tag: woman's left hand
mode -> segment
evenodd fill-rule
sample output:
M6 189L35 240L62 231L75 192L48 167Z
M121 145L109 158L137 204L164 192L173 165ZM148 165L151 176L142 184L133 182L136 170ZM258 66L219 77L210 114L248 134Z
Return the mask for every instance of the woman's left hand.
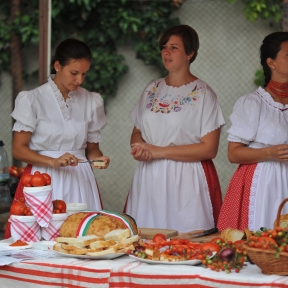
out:
M135 143L131 144L131 154L133 155L134 159L138 161L142 161L147 162L152 160L153 158L153 154L152 156L151 149L152 145L148 145L147 143Z
M98 157L94 160L100 160L104 162L106 164L103 166L97 166L97 162L95 162L93 163L93 167L97 169L104 169L108 168L108 167L110 163L110 159L106 156L100 156L102 157Z

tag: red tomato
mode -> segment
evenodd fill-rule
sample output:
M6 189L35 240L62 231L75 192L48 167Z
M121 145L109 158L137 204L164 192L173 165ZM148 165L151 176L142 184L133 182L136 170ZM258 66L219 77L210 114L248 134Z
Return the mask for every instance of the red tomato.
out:
M52 201L53 205L53 210L56 211L56 210L60 212L57 213L65 213L66 211L66 203L62 200L54 200Z
M14 201L10 208L10 214L15 215L24 215L25 204L24 206L24 204L17 201Z
M206 242L208 243L203 243L201 247L201 251L205 251L216 252L218 253L220 250L220 248L218 244L211 242Z
M9 174L14 177L18 178L19 176L19 172L18 174L17 167L16 166L13 166L9 167Z
M46 182L46 185L50 185L51 183L51 176L50 175L46 173L42 173L41 175L45 178Z
M164 240L166 241L166 239L165 235L164 235L160 233L156 234L155 234L153 238L153 242L158 243L159 243Z
M225 240L223 238L219 237L215 237L209 241L217 244L221 243L219 244L224 243L225 243Z
M261 236L263 237L260 237L257 239L260 244L277 244L276 241L272 238L268 236L269 237L265 236Z
M33 173L35 174L33 175L30 182L32 186L37 187L41 186L45 186L46 184L46 180L41 174L37 174Z
M238 240L232 243L237 247L239 246L240 247L246 242L243 240Z
M27 187L31 187L31 179L33 175L31 174L24 174L26 175L22 175L21 180L22 184Z

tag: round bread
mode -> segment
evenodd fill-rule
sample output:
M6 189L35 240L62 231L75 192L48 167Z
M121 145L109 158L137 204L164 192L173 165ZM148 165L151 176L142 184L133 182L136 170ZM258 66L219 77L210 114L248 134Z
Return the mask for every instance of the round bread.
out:
M95 235L100 237L104 237L108 232L118 229L127 229L127 225L119 219L109 215L103 215L101 214L93 220L88 229L85 235ZM74 237L78 236L77 233L78 228L82 221L86 216L90 214L90 212L80 212L71 215L65 220L60 228L60 237ZM135 234L138 234L137 226L135 220L131 216L121 213L117 214L120 215L128 222Z

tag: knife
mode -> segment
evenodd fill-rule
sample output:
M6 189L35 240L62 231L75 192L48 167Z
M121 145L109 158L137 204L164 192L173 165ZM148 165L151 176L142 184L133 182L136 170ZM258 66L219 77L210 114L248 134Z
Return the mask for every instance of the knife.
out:
M190 239L191 238L196 238L204 236L218 232L218 228L214 227L216 228L212 228L208 230L204 230L203 232L197 234L191 235Z

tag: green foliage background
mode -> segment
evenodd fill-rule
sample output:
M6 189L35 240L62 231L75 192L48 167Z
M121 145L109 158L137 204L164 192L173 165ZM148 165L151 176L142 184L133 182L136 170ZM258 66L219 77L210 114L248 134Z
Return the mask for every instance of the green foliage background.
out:
M120 0L116 1L98 0L52 0L52 48L67 37L74 37L85 42L90 46L93 56L90 70L85 81L85 86L88 90L100 92L104 99L110 96L115 96L117 89L117 84L121 77L128 69L124 57L117 52L117 45L127 43L131 45L136 52L137 58L141 59L148 65L155 65L162 75L165 73L157 44L158 37L166 28L180 24L178 19L171 17L171 13L181 6L183 0L141 1L134 1ZM39 14L38 9L39 5L38 0L21 0L21 13L14 22L10 23L10 1L0 1L0 71L10 71L10 40L12 31L21 36L23 48L32 45L38 45L39 41L38 18Z

